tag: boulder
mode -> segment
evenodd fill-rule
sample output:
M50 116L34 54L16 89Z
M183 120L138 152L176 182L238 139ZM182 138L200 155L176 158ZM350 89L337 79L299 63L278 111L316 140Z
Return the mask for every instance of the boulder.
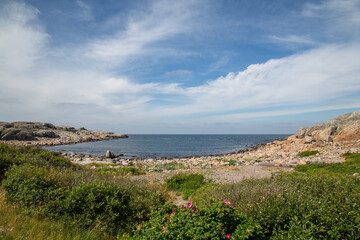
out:
M306 134L306 133L309 128L305 127L300 127L297 132L297 133L298 138L304 138Z
M115 158L115 155L112 151L108 150L107 149L105 156L107 158L111 158L111 159Z
M19 132L15 135L15 139L14 140L24 141L28 141L35 140L36 139L33 133L29 131L28 131L23 130Z
M3 131L2 132L1 136L1 140L15 140L16 138L16 134L20 132L20 130L18 129L13 128L9 128Z
M305 136L305 143L312 143L314 140L314 138L310 136Z
M52 131L40 131L42 132L37 132L35 135L38 137L53 138L57 138L61 137L54 132Z

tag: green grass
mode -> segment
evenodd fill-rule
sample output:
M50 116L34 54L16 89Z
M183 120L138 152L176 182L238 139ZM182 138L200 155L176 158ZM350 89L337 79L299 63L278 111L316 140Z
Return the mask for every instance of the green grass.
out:
M188 174L180 173L174 175L170 178L166 180L166 189L168 190L179 191L183 192L183 198L186 199L190 196L199 188L205 185L205 180L203 175L201 174Z
M318 151L303 151L305 152L301 152L296 155L299 157L306 157L316 155L321 153Z
M345 162L341 163L332 163L328 164L322 163L316 163L301 165L295 166L295 170L299 172L305 172L310 174L319 171L329 171L327 172L346 174L350 175L356 173L360 173L360 154L356 153L347 153L342 156L345 158Z

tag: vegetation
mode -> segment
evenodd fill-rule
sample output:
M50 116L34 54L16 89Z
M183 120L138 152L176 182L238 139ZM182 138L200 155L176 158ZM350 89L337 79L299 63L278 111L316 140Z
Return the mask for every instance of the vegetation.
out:
M96 166L96 170L71 164L69 160L57 154L35 148L22 147L0 144L0 176L2 183L2 191L0 195L0 239L122 239L126 237L136 239L360 239L360 180L354 173L360 173L360 154L350 153L344 155L345 163L323 164L308 164L296 167L297 173L281 173L265 179L249 179L233 184L214 184L206 183L202 174L177 174L168 179L164 186L130 180L128 176L142 173L136 167L119 168ZM182 192L186 197L192 195L192 202L183 207L176 207L169 200L165 190Z
M321 153L318 151L303 151L305 152L301 152L297 154L297 156L302 157L306 157L316 155Z
M317 163L301 165L296 166L295 170L300 172L313 173L319 171L323 171L335 173L352 174L356 173L360 173L360 154L352 153L347 153L342 156L344 157L346 161L342 163L333 163L329 164L321 163Z
M2 187L5 191L5 196L7 200L25 209L32 210L45 217L68 223L72 226L87 228L91 231L96 228L114 236L132 233L132 229L139 223L148 219L151 211L161 204L165 203L166 197L163 191L156 186L147 185L140 182L133 182L116 173L112 175L110 172L106 174L83 167L72 165L68 159L62 157L58 154L35 148L24 148L1 144L0 148L1 152L0 161L6 168L7 172L3 176Z
M166 180L166 189L169 190L179 191L183 192L183 198L186 200L190 196L199 188L205 184L204 176L201 174L189 174L179 173L181 174L176 174L170 178Z

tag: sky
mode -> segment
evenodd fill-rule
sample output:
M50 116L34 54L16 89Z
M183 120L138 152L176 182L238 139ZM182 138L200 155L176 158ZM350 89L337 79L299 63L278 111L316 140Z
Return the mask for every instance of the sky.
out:
M38 0L19 1L15 0L0 0L0 121L36 121L123 133L184 134L268 134L273 133L294 134L299 126L309 126L326 121L339 115L360 109L360 0L276 0L272 1L254 0L192 0L188 1L142 0L125 1L117 0L64 0L60 1Z

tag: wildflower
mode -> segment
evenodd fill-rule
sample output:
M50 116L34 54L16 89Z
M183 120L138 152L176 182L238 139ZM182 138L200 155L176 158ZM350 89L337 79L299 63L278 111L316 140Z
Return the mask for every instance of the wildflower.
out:
M165 219L166 222L168 220L168 216L166 216Z
M190 209L193 205L193 202L190 202L188 206Z
M186 209L188 207L184 206L183 209Z
M164 226L161 228L164 230L167 228Z
M176 209L173 209L172 212L176 212Z
M194 210L191 210L191 212L194 212Z
M228 240L229 239L231 238L231 234L227 234L226 236Z
M196 209L195 213L199 213L197 212L200 210Z
M223 202L227 202L227 199L224 199Z

